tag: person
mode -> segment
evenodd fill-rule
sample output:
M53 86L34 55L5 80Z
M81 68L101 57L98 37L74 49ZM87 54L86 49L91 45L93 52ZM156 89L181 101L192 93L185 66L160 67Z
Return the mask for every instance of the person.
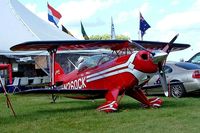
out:
M84 57L80 56L78 59L77 63L78 65L78 70L80 70L83 62L84 61Z

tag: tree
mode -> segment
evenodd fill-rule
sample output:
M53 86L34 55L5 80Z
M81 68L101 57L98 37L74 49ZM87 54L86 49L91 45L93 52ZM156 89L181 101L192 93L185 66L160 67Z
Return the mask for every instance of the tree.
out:
M111 38L110 34L105 34L101 35L93 35L89 37L91 41L92 40L110 40ZM129 40L130 38L130 37L123 35L116 35L116 40Z

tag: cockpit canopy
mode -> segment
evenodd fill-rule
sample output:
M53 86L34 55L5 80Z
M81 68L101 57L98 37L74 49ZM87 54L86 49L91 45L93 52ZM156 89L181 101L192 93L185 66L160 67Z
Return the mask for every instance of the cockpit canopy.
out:
M84 69L95 67L105 63L114 59L115 57L116 56L105 55L101 54L103 55L96 55L89 57L85 58L79 65L78 63L78 70L81 71L86 70Z

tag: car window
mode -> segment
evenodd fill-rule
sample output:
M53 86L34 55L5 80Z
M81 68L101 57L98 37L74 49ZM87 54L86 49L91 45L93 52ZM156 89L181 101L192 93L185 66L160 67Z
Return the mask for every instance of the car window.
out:
M199 53L195 55L189 60L189 62L196 63L200 63L200 53Z
M178 62L180 63L176 63L175 65L184 69L189 70L200 69L200 66L196 64L184 62Z
M164 72L167 73L171 73L173 71L171 67L166 65L164 67Z

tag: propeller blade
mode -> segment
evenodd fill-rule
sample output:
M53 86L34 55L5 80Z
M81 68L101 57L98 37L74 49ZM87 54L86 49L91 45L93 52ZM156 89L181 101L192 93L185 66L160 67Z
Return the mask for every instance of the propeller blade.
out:
M178 33L177 35L175 35L173 39L169 42L169 44L173 44L175 40L176 40L179 35Z
M161 85L165 95L166 96L168 97L169 95L168 90L167 81L165 73L163 69L163 67L161 63L159 63L159 75L161 83Z
M177 35L175 35L171 41L162 49L163 51L168 53L168 55L173 47L173 44L175 40L176 40L179 35L178 33Z
M154 57L155 53L147 49L141 45L133 41L132 42L133 44L140 49L144 50L150 53L151 53Z

